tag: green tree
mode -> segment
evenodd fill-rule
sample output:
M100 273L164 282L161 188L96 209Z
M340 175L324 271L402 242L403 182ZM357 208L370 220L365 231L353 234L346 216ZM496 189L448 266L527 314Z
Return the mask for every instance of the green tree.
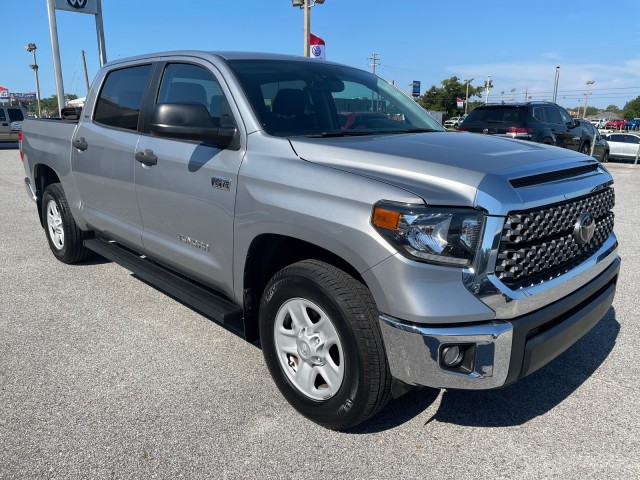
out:
M594 116L598 114L599 109L595 107L589 106L587 106L586 113L587 116Z
M607 111L612 112L620 114L621 113L621 109L618 106L614 105L610 105L604 110Z
M55 94L49 97L41 99L41 107L43 115L48 116L54 116L59 114L58 109L57 95ZM73 100L79 97L75 94L65 94L65 101ZM37 111L37 102L33 108Z
M626 103L623 109L623 117L627 119L640 118L640 96L635 99L631 101Z
M441 81L441 87L432 86L418 99L418 103L424 108L428 110L446 112L445 117L455 116L461 113L457 106L457 98L465 99L467 86L465 82L460 80L457 75ZM469 85L469 98L476 96L480 96L484 90L484 86L476 87Z

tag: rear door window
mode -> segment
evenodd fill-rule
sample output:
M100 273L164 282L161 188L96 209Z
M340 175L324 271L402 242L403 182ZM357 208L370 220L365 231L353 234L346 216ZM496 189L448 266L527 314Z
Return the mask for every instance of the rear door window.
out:
M549 122L547 120L545 109L541 107L534 107L533 110L533 115L532 113L533 118L541 122L545 123Z
M148 77L151 71L151 65L141 65L112 71L107 76L99 96L94 115L94 121L107 126L135 131L137 129L143 95L147 88Z
M561 115L558 109L553 107L544 107L547 117L549 123L556 124L562 124L564 123Z
M4 109L0 108L0 121L6 121L6 117L5 114Z
M18 108L9 108L8 111L9 118L10 122L18 121L22 121L24 120L24 116L22 110Z

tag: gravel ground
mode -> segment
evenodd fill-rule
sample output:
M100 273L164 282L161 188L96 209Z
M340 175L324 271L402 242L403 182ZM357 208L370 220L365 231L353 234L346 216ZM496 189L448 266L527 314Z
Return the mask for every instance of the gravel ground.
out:
M116 264L100 260L76 266L61 265L50 253L33 204L25 195L23 169L15 145L0 146L0 199L2 203L0 247L0 479L11 478L262 478L462 478L638 478L640 474L640 385L634 373L640 369L635 340L640 337L640 267L637 198L640 187L640 166L610 165L617 185L616 227L624 263L614 306L592 331L554 362L513 386L491 392L416 390L393 402L368 424L348 433L330 432L304 419L285 402L268 375L260 349L244 341L189 308L144 283Z

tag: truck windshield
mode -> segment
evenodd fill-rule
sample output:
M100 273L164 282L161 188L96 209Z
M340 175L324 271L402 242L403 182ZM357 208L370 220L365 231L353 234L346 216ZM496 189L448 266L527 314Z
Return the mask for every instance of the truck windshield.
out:
M266 132L276 136L337 136L404 133L430 131L444 131L443 127L421 107L384 80L370 73L349 67L319 62L287 60L229 60L230 65L240 82L257 116Z

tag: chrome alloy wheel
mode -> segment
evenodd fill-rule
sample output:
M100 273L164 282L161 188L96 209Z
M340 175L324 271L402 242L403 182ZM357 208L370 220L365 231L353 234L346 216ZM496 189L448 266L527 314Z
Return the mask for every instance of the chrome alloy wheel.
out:
M52 243L56 249L61 250L64 246L64 233L62 217L58 204L54 200L50 200L47 205L46 210L47 222L47 226L50 238Z
M300 393L314 400L327 400L337 393L344 381L344 352L336 328L324 311L311 301L300 298L293 298L282 304L277 314L274 325L274 338L279 362L287 377Z

